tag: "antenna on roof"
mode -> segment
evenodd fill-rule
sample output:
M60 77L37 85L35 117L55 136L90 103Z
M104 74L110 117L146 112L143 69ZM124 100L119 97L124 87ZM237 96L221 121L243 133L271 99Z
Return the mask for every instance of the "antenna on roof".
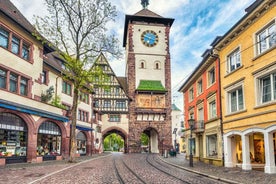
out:
M149 4L149 0L141 0L141 4L143 7L143 9L147 9L147 7Z

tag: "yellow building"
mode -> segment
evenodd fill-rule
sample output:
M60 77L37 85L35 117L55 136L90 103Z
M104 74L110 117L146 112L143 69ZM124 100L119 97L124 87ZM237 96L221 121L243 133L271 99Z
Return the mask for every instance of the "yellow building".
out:
M224 145L225 167L231 167L240 166L245 170L250 170L255 167L264 168L264 173L276 173L275 161L276 153L276 5L276 0L265 0L261 1L257 0L245 10L246 12L245 16L240 20L222 37L213 45L219 51L220 59L220 66L221 92L223 129L224 137Z

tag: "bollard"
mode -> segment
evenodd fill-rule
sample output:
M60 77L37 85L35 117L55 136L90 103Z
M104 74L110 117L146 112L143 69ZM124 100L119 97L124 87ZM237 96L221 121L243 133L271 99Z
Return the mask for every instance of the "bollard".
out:
M164 158L168 158L168 151L166 150L164 150Z

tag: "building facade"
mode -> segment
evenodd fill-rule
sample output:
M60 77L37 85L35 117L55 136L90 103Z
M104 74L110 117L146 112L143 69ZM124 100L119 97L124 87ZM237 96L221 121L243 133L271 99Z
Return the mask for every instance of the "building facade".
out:
M218 55L211 49L209 49L202 55L203 59L179 90L179 91L183 93L184 103L184 122L186 130L185 132L186 146L187 154L193 153L194 158L207 163L211 163L215 165L223 165L222 133L221 124L220 99L219 70L219 62ZM188 121L190 120L194 120L194 124L191 131Z
M112 133L115 133L121 136L124 141L125 145L124 147L127 148L127 140L129 128L128 125L128 97L126 94L126 77L117 77L108 62L106 58L103 54L101 54L96 60L93 66L94 69L100 68L103 73L102 77L106 77L105 78L102 85L98 83L99 79L95 78L94 86L93 105L93 110L99 114L100 121L102 122L101 127L102 132L101 133L102 137L97 137L99 146L102 146L104 138Z
M68 113L72 102L72 93L73 87L70 82L62 79L61 74L63 63L55 54L53 48L40 42L33 36L34 28L19 11L9 0L4 0L0 2L0 165L22 162L40 162L44 160L52 160L65 158L69 157L70 124L70 113ZM91 119L91 94L86 93L84 89L80 96L80 102L78 111L77 134L77 141L78 147L77 154L84 155L90 155L92 150L92 145L93 141Z
M221 89L223 130L224 138L225 166L230 167L240 166L245 170L250 170L253 168L264 168L264 173L276 173L275 161L276 153L276 90L276 62L275 58L276 52L276 0L267 0L259 1L254 2L251 6L247 8L245 16L239 21L222 37L213 46L219 51L220 61L220 69Z
M123 46L125 47L126 55L126 75L128 88L127 89L129 100L129 124L128 147L128 152L141 152L141 143L140 139L143 132L150 137L150 152L157 153L163 152L164 149L168 149L172 146L171 125L171 69L169 39L170 28L174 20L168 18L164 18L147 9L146 4L142 10L133 15L126 15L125 24Z

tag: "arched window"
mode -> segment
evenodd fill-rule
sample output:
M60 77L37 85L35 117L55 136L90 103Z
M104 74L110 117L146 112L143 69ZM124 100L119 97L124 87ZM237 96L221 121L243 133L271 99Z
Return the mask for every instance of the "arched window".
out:
M37 155L44 156L43 160L52 160L50 156L54 157L61 154L61 131L57 124L49 121L44 121L40 126L38 131L37 146Z
M83 132L79 132L77 135L76 139L77 141L77 153L79 153L81 155L85 155L86 153L86 145L87 139L84 133Z
M160 62L158 61L157 60L154 64L154 68L158 70L161 69Z
M16 115L9 113L0 113L0 156L8 156L6 157L13 156L26 156L27 150L27 141L28 135L27 131L27 126L23 119L22 119ZM19 159L15 162L23 162L25 161Z
M140 64L140 68L142 69L146 68L146 62L145 61L141 61Z

